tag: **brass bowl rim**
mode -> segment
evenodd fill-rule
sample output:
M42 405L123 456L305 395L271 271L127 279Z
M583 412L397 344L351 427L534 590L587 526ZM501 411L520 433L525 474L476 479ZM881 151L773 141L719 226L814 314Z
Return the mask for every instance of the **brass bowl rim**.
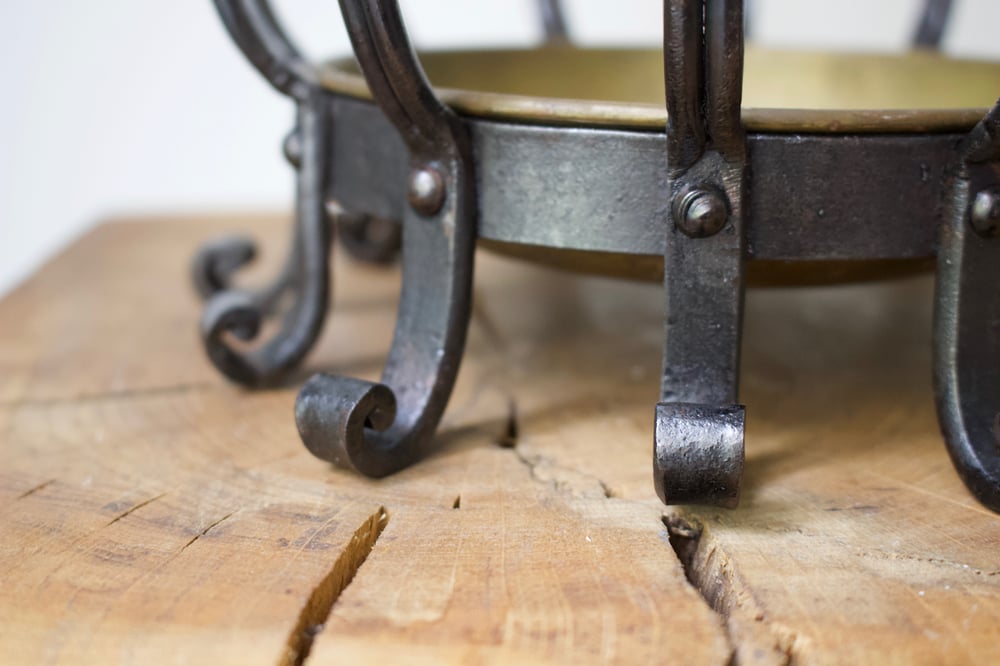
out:
M544 97L437 87L436 92L442 101L461 115L498 121L559 126L594 127L644 131L664 131L667 115L665 108L653 104ZM987 107L943 109L839 109L761 108L744 106L742 114L744 125L748 131L776 133L819 133L842 134L871 133L940 133L968 131L987 113ZM373 98L352 56L328 60L319 70L320 84L331 92L367 100ZM432 56L461 58L470 54L545 53L555 49L596 52L649 50L645 49L587 49L560 45L528 49L459 50L428 52ZM983 61L966 61L923 52L896 55L879 54L880 57L901 59L916 54L925 58L953 63L970 62L983 64ZM857 57L863 54L839 54L838 57Z

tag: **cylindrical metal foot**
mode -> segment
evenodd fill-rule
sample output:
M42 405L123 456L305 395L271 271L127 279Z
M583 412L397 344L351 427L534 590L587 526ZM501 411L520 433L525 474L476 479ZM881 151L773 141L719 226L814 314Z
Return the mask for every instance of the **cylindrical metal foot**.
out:
M654 482L657 494L665 504L710 504L733 508L738 504L744 461L744 437L745 409L742 405L721 406L685 403L659 403L656 408L656 418L654 444Z

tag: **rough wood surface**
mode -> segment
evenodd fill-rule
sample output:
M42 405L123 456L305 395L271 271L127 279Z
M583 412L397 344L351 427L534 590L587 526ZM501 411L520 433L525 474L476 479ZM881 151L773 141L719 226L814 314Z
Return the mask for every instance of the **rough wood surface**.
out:
M509 401L488 378L503 362L481 327L473 327L469 357L441 434L441 454L387 481L373 482L333 469L309 456L297 439L292 416L295 387L252 394L227 384L206 364L196 338L198 305L186 278L186 262L199 241L235 224L217 220L165 220L148 224L107 224L89 234L0 304L0 448L0 628L0 663L302 663L334 663L385 658L385 663L591 662L724 664L732 651L721 620L686 581L655 504L609 500L597 481L570 489L539 480L515 449L499 446L508 433ZM397 274L338 261L337 313L309 366L376 377L392 331ZM270 265L280 257L282 225L273 220L249 226L272 247Z
M498 663L502 662L741 663L987 663L1000 661L1000 519L973 502L949 466L930 401L930 279L880 285L754 292L749 296L742 397L748 406L748 461L743 503L737 511L661 508L651 490L650 453L662 331L660 291L654 286L575 277L481 255L468 354L441 431L441 451L427 461L387 480L368 482L311 459L297 440L291 413L297 383L318 368L375 378L390 340L398 285L395 271L367 268L336 257L334 315L303 372L282 389L251 394L225 383L205 362L194 331L200 309L187 282L186 263L199 241L225 230L249 229L265 243L260 278L281 261L283 222L263 219L176 219L99 226L0 304L0 663Z

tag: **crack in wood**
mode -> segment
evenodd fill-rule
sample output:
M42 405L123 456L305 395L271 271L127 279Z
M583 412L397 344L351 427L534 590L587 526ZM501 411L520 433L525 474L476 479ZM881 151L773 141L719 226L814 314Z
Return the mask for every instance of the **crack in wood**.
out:
M54 479L50 479L33 487L22 493L17 497L17 500L20 500L32 495L42 490L52 484L57 480Z
M20 409L25 408L41 408L65 405L80 405L108 400L137 399L148 397L166 396L213 389L224 385L207 381L203 382L162 387L154 387L121 391L114 391L49 398L22 398L0 401L0 408Z
M731 666L752 664L786 666L796 660L799 636L789 629L769 621L762 605L753 595L749 588L740 578L727 554L718 546L698 521L678 514L670 514L663 517L669 542L681 563L687 580L713 610L719 615L733 651L730 662Z
M990 570L973 567L968 564L943 558L929 557L923 557L901 553L889 552L881 550L865 550L855 549L855 553L858 557L884 561L903 561L941 565L958 570L966 574L978 576L984 576L988 577L1000 575L1000 570Z
M211 530L240 511L237 509L227 514L209 525L183 545L178 552L178 554L186 549L199 539L207 534Z
M504 434L498 442L501 447L510 449L521 463L530 469L533 478L541 482L550 484L557 489L573 495L593 495L593 487L597 487L605 498L613 498L618 496L602 479L560 464L551 458L540 454L529 455L518 446L520 438L520 427L517 401L511 396L508 400L509 408L507 426Z
M592 475L560 464L551 458L540 454L529 455L517 446L511 448L519 461L529 469L533 478L540 482L549 484L558 491L579 497L586 496L591 497L599 495L607 499L617 498L617 494L601 479Z
M718 614L722 631L731 652L728 661L729 666L744 666L751 663L785 666L793 661L792 647L796 637L790 632L770 632L768 636L774 636L773 645L761 647L758 637L753 635L748 641L738 619L735 630L732 614L735 604L719 604L724 600L729 600L731 595L725 593L725 576L714 576L719 588L713 589L705 584L708 579L707 568L699 557L703 527L696 522L689 523L676 516L664 516L662 520L667 529L668 540L682 567L689 583L712 610ZM519 438L520 428L516 399L509 397L508 436L500 441L500 445L510 449L519 461L529 469L534 480L551 485L556 491L572 495L597 497L596 488L604 499L618 499L618 495L603 479L561 464L549 457L536 453L532 455L526 453ZM754 622L763 622L763 613L757 613Z
M501 447L508 448L513 448L517 445L520 431L518 419L518 409L516 400L513 398L509 398L508 403L508 415L504 431L498 443Z
M794 631L772 622L767 622L763 607L753 596L749 587L741 581L727 555L710 539L704 538L704 529L700 523L674 514L662 518L670 544L682 567L688 582L718 616L731 651L729 661L730 666L753 664L788 666L796 657L795 648L800 639ZM613 499L618 496L602 479L560 464L555 460L540 454L528 454L522 445L517 400L510 396L507 427L498 444L511 450L519 461L527 467L535 480L552 485L555 490L573 495L595 496L597 487L605 499Z
M106 526L107 527L116 523L139 509L144 507L164 497L167 493L162 493L158 495L137 504L120 514L110 521Z
M285 649L278 661L278 666L302 666L308 657L316 636L320 633L336 602L354 578L360 567L365 561L388 523L389 515L384 507L380 507L359 527L334 563L331 569L313 590L299 614L297 621L287 640Z

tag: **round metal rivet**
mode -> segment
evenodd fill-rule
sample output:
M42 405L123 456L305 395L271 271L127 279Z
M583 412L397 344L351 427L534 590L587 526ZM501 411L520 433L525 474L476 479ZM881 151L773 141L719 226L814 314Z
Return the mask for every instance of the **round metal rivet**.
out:
M286 159L293 167L298 168L301 166L303 147L302 149L301 137L297 128L288 133L284 141L282 147L283 153Z
M701 238L711 236L719 232L725 225L728 218L728 208L725 198L718 192L712 189L704 188L693 188L679 194L673 208L675 222L680 230L691 238Z
M977 192L973 200L970 217L972 225L978 234L987 238L993 238L1000 237L1000 188L993 187Z
M443 178L439 171L431 167L423 167L413 171L410 176L408 197L410 205L420 214L429 216L437 213L441 208L445 199L445 187Z

